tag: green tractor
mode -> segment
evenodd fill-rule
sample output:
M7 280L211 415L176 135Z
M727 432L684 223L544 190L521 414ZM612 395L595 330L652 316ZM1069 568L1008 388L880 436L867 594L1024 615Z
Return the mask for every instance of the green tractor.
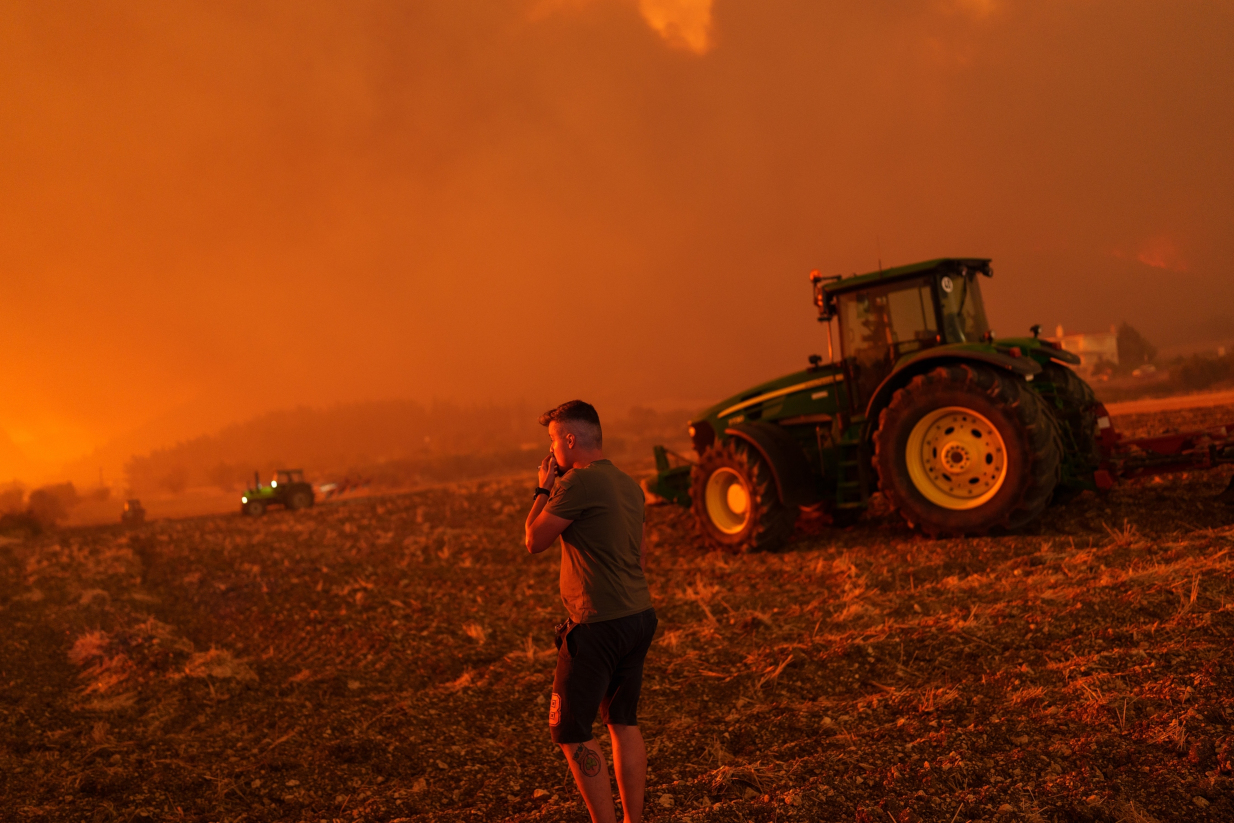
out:
M1070 369L1080 358L1039 337L1039 325L1029 337L996 340L987 322L979 280L993 275L988 259L947 258L845 278L810 274L820 321L828 322L828 350L833 352L831 320L838 320L839 358L811 355L809 368L754 387L710 407L688 425L697 458L670 465L670 452L656 446L657 473L648 490L693 509L701 533L712 546L735 552L775 549L787 539L802 508L823 509L838 524L856 519L877 489L911 526L933 536L981 534L993 529L1015 529L1031 522L1051 503L1097 487L1093 476L1099 467L1098 406L1090 387Z
M297 510L314 506L315 496L313 486L305 481L303 471L299 469L277 470L269 486L262 486L258 472L254 473L254 487L246 490L241 499L242 513L254 517L262 515L272 505L281 505L290 510Z

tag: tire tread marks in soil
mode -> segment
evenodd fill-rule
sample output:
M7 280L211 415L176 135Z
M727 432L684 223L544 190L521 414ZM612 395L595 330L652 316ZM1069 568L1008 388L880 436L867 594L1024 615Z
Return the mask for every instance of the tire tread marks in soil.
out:
M932 536L980 534L996 527L1015 529L1031 522L1048 504L1060 476L1062 447L1055 420L1041 399L1019 379L983 366L962 364L939 367L916 377L894 394L890 403L880 414L873 461L884 496L909 524ZM922 416L935 408L954 405L969 406L999 427L1007 451L1008 475L999 492L987 503L973 509L958 511L948 510L927 501L910 480L904 456L909 433Z
M732 553L775 550L782 546L791 534L796 523L797 509L786 506L780 501L774 478L770 469L762 459L741 441L731 438L724 442L718 442L704 452L692 470L691 477L692 510L700 532L711 546ZM707 480L715 470L726 467L738 472L746 481L750 492L751 514L744 529L733 535L725 534L714 527L707 513L705 494Z

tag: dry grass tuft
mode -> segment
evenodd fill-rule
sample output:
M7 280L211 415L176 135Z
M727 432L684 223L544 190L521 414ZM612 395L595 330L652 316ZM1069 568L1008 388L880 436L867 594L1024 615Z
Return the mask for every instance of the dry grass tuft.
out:
M193 654L184 666L184 674L189 677L210 677L218 679L235 679L241 681L257 681L257 675L251 668L227 651L218 649L211 649L204 652Z
M761 689L766 684L770 682L774 682L793 659L793 655L789 654L784 660L777 665L768 667L755 685L755 689Z
M102 657L109 643L109 639L106 633L102 631L97 630L87 632L77 638L68 653L69 660L76 665L82 665L89 660Z
M458 691L471 686L475 683L476 679L474 673L469 669L463 672L458 678L446 684L447 688L452 691Z
M1110 810L1114 816L1115 823L1161 823L1158 819L1143 809L1136 806L1134 802L1115 798L1109 804Z
M1103 525L1110 539L1108 544L1110 548L1129 548L1135 545L1139 539L1138 529L1127 520L1125 520L1122 529L1114 529L1104 524Z
M678 597L684 601L696 603L702 610L710 623L714 624L718 622L708 605L720 590L719 585L705 582L700 574L696 578L694 582L685 586Z

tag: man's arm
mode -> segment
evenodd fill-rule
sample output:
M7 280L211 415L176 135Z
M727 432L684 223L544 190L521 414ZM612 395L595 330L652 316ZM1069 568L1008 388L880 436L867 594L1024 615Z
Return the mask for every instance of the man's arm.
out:
M539 553L550 547L560 535L573 521L548 513L544 511L549 499L549 495L539 494L535 498L525 524L525 545L530 553ZM551 491L557 480L557 466L555 460L551 454L542 461L538 476L539 486Z
M547 496L541 495L536 500L528 517L525 533L525 540L528 551L533 554L542 552L551 546L561 534L573 521L558 516L543 510L547 503Z

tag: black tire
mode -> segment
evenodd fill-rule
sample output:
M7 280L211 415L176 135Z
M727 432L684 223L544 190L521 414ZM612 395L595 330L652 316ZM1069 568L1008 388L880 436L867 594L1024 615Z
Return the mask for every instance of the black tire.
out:
M1042 374L1035 379L1034 384L1050 383L1051 391L1041 393L1055 418L1063 443L1069 470L1054 491L1052 504L1064 504L1077 496L1086 488L1075 481L1090 480L1101 462L1098 426L1097 399L1091 387L1071 369L1060 364L1051 362L1044 365Z
M914 378L896 393L880 415L873 460L884 496L909 524L932 536L982 534L993 528L1015 529L1035 519L1048 504L1060 476L1061 450L1055 421L1040 398L1018 378L975 363L943 366ZM910 472L910 450L918 455Z
M266 512L266 506L264 502L260 500L252 500L245 504L244 509L245 514L252 517L260 517Z
M302 489L296 489L289 494L287 500L287 508L294 511L310 507L313 503L313 496L308 490Z
M775 550L782 546L792 532L798 512L798 508L786 506L780 501L773 474L760 455L737 438L730 438L705 450L691 472L691 490L692 510L701 533L710 546L732 553Z

